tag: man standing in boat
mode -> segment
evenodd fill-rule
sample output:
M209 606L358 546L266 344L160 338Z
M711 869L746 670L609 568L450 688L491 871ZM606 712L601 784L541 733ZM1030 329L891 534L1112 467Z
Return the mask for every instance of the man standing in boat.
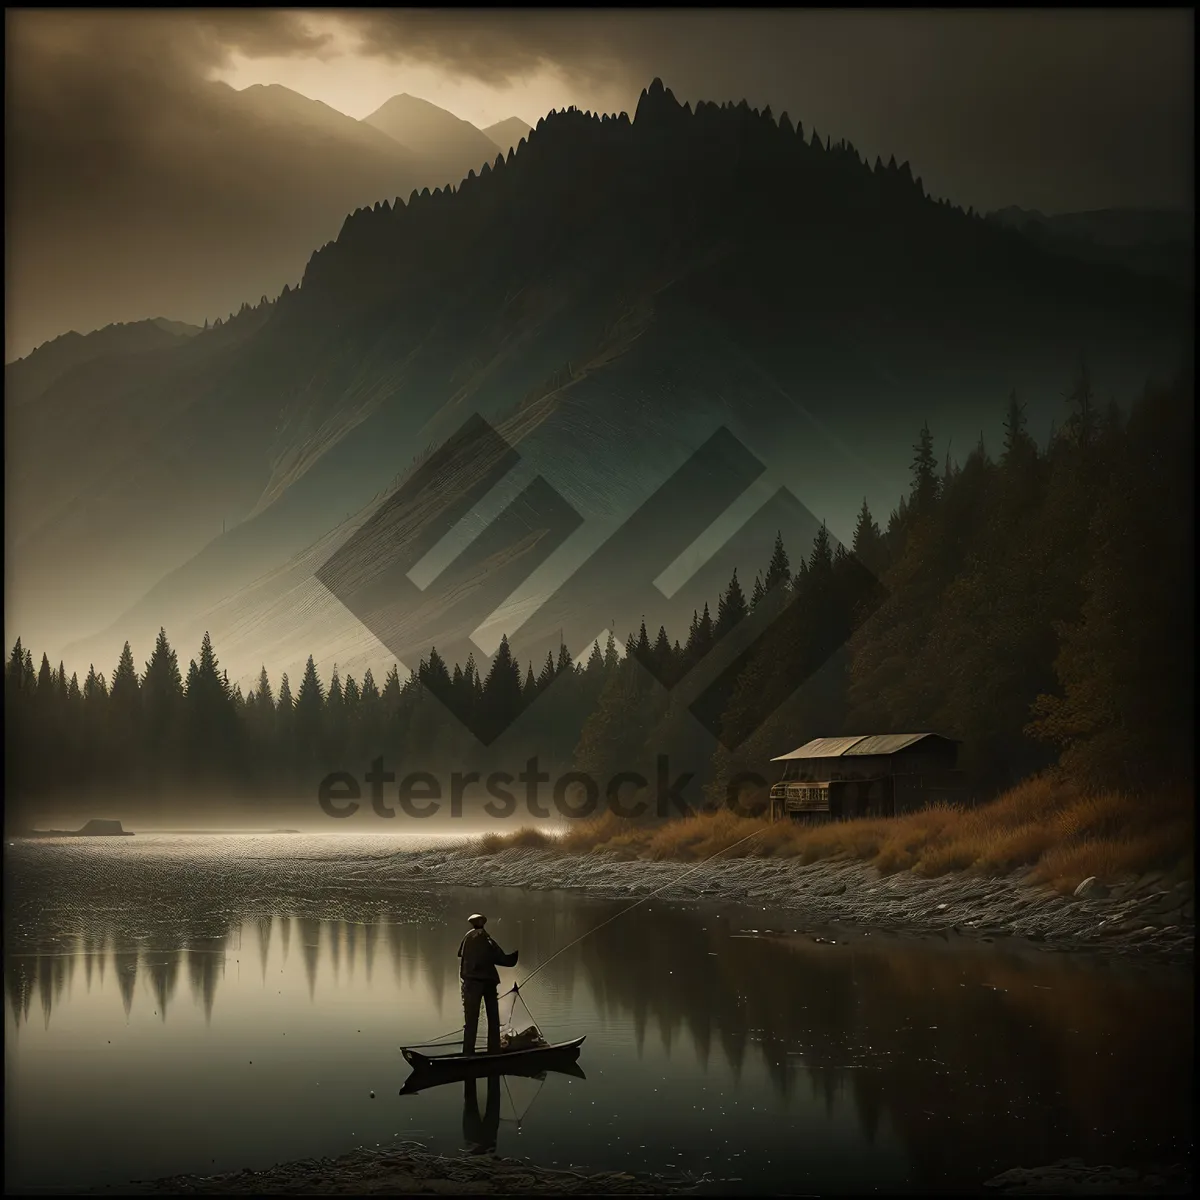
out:
M462 939L458 951L464 1011L463 1054L475 1054L480 1002L485 1006L488 1029L487 1052L494 1053L500 1052L500 1030L498 992L499 977L496 966L514 967L518 959L518 950L507 955L485 930L486 915L474 914L468 918L471 928Z

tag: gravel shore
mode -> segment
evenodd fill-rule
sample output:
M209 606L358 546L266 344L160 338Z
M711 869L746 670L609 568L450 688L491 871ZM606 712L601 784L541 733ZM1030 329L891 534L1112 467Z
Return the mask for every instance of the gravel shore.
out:
M286 1194L347 1195L402 1194L481 1195L648 1195L683 1194L690 1190L693 1182L685 1178L640 1177L617 1171L588 1175L540 1168L518 1160L491 1156L453 1157L431 1154L415 1143L383 1150L361 1150L339 1158L304 1160L255 1171L250 1169L206 1177L189 1175L94 1189L88 1195Z
M1029 883L1022 875L996 879L958 873L928 880L904 871L882 877L875 867L861 862L820 861L804 866L796 860L744 858L695 863L628 861L608 852L568 857L537 849L510 849L484 856L461 848L412 851L363 865L362 870L397 882L421 880L432 884L577 890L590 895L636 899L654 894L673 901L715 900L748 902L799 913L814 927L835 922L897 932L926 932L980 939L1020 938L1053 950L1080 950L1188 962L1194 950L1194 879L1178 874L1153 873L1114 881L1090 881L1070 897Z
M1080 1159L1071 1158L1040 1168L1014 1168L985 1182L985 1187L1001 1195L1184 1195L1192 1193L1192 1172L1188 1164L1174 1164L1146 1169L1114 1167L1110 1165L1087 1166Z

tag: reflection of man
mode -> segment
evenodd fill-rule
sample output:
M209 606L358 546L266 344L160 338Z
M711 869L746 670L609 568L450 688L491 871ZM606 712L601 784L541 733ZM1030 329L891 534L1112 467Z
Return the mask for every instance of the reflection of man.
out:
M487 1076L487 1095L485 1113L480 1117L476 1080L469 1079L464 1082L463 1136L472 1152L482 1154L494 1152L497 1144L501 1102L500 1077L498 1073Z
M458 951L464 1010L464 1031L463 1054L475 1054L480 1002L484 1003L488 1026L488 1053L495 1053L500 1051L500 1030L497 988L500 981L496 966L514 967L517 963L518 951L506 955L484 928L487 918L481 914L474 914L467 919L472 927L463 938Z

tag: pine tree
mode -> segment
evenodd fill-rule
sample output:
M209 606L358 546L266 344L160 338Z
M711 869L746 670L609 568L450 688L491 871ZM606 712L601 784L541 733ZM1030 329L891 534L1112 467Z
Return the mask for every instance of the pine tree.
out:
M131 716L137 711L139 696L139 682L129 642L126 640L113 676L110 696L115 710Z
M778 530L773 551L764 582L765 591L769 592L774 590L778 587L787 587L791 581L791 575L789 559L784 546L781 531Z
M653 662L652 651L648 636L648 632L643 618L641 622L637 639L633 644L631 653L642 665L648 669L652 668Z
M620 656L617 649L615 638L611 630L608 634L604 656L604 665L607 672L616 669L620 662Z
M428 663L423 659L418 669L418 679L435 695L448 697L451 693L452 680L445 662L435 647L431 647Z
M1006 463L1018 455L1027 455L1032 452L1036 454L1036 448L1026 431L1027 422L1024 404L1019 403L1015 389L1010 395L1007 406L1004 423L1004 435L1002 463Z
M714 633L718 641L734 628L747 615L748 607L737 576L737 571L735 567L728 587L718 603L718 613Z
M276 709L277 715L289 719L294 712L294 702L291 691L288 675L285 671L281 677L279 694Z
M756 608L766 594L762 579L761 573L757 573L750 603L751 610Z
M5 668L6 695L13 696L24 690L25 678L25 651L18 636Z
M506 635L502 637L484 686L480 712L481 720L479 727L482 739L486 744L495 739L520 713L524 707L522 682L518 663L514 660Z
M381 692L381 700L384 722L392 721L399 714L402 692L402 686L399 679L397 664L393 664L385 679L385 685Z
M865 496L855 527L852 545L854 555L865 568L876 576L881 572L883 564L884 548L883 538L879 527L872 516Z
M267 670L264 663L261 667L260 674L256 689L256 695L260 710L260 715L266 713L273 716L275 705L274 698Z
M1094 394L1089 371L1085 362L1081 362L1071 391L1066 398L1070 406L1070 411L1066 424L1065 431L1070 441L1085 450L1091 447L1097 433L1097 415L1094 403Z
M104 677L96 672L93 664L89 664L89 671L85 681L83 692L85 701L92 705L98 705L107 700L108 696L107 686Z
M808 564L809 575L818 579L827 578L832 569L833 555L831 539L825 522L823 521L815 537Z
M326 698L326 707L335 719L339 719L344 706L343 688L336 662L334 662L331 675L331 680Z
M36 693L40 701L44 703L52 699L55 690L52 673L47 654L44 651L36 682ZM128 650L128 643L125 648Z
M654 645L651 651L651 660L654 674L658 680L666 686L672 686L675 679L675 666L671 644L664 626L660 626Z
M590 676L595 676L603 672L604 666L604 655L600 649L598 640L596 640L586 665L586 673Z
M296 699L294 710L294 726L297 748L303 756L311 762L316 757L324 739L326 705L324 688L316 670L314 659L309 655Z
M554 679L556 675L555 661L552 652L548 652L542 670L535 683L535 691L539 692L546 689ZM532 663L529 670L532 676Z
M936 458L934 452L932 436L927 421L922 427L917 444L914 447L914 457L912 463L913 481L911 495L911 500L914 510L921 516L927 515L931 510L938 496L939 487L938 483Z

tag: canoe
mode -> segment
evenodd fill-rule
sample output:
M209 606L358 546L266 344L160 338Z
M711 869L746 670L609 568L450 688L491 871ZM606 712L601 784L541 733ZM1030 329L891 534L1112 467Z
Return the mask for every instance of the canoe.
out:
M400 1096L409 1096L438 1087L485 1078L514 1077L544 1080L549 1074L560 1074L585 1081L586 1076L576 1060L574 1052L569 1051L556 1056L498 1064L474 1065L465 1060L460 1066L430 1070L414 1069L400 1090ZM518 1058L517 1054L507 1057Z
M464 1067L490 1069L503 1071L516 1064L578 1055L579 1050L587 1035L572 1041L518 1050L468 1055L460 1052L442 1055L425 1055L412 1048L401 1047L401 1052L406 1061L416 1070L426 1073L460 1069Z

